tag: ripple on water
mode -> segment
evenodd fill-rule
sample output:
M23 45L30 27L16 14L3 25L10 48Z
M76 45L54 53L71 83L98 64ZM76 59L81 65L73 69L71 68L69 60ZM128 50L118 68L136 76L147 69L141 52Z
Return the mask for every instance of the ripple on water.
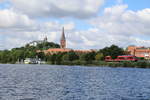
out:
M150 100L150 78L149 80L150 74L150 69L125 68L120 68L98 67L89 67L71 66L73 67L65 66L61 66L39 65L0 65L0 100Z

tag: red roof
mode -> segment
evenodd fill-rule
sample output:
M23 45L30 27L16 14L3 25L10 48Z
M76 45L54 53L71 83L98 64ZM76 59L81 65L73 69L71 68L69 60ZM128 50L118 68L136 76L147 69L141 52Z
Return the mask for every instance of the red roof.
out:
M45 51L50 52L67 52L71 51L71 49L67 49L59 48L52 48Z

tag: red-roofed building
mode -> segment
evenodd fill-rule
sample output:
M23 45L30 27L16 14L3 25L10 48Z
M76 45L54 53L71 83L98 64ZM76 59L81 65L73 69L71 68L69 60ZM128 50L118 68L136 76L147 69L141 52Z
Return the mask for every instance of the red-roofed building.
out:
M51 48L47 50L44 50L44 53L47 54L54 54L66 52L70 52L71 50L72 49L68 49L58 48Z
M135 55L137 57L144 57L146 59L150 59L150 48L141 47L133 46L128 46L127 50L131 55Z

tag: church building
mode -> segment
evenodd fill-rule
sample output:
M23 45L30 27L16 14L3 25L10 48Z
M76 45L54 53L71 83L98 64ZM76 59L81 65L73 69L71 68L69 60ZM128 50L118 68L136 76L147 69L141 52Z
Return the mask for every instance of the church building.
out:
M66 48L66 40L64 28L63 26L62 33L60 40L60 48L50 48L47 50L42 51L46 54L56 54L60 52L68 52L73 51L79 53L87 53L95 51L93 50L77 50Z

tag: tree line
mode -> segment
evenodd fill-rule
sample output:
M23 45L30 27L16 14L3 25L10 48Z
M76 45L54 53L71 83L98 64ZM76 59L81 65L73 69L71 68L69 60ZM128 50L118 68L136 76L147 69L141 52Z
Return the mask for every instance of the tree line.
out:
M39 56L39 58L43 58L46 56L42 53L38 53L35 51L40 50L45 50L49 48L59 48L61 47L57 44L52 42L44 42L42 43L36 45L38 46L31 46L28 44L22 47L18 48L14 48L10 50L1 50L0 53L0 63L15 63L19 60L20 62L20 60L24 60L26 58L35 58Z
M104 61L106 55L107 56L112 56L112 58L116 58L119 55L124 55L125 53L123 49L115 45L111 45L110 47L106 47L97 51L95 51L87 53L81 53L72 51L68 52L55 54L51 55L47 55L45 60L49 63L52 64L64 64L69 65L67 64L71 65L69 64L78 65L82 65L93 64L93 62L97 62Z
M39 58L45 61L50 64L73 64L71 63L78 64L89 64L95 61L103 61L106 55L107 56L112 56L112 58L116 58L118 55L122 55L125 54L125 51L121 48L115 45L111 45L110 47L106 47L97 51L95 51L87 53L80 53L72 51L68 52L54 54L50 55L46 55L42 52L37 53L36 51L39 50L46 50L50 48L60 48L60 45L52 42L46 42L39 44L36 46L32 46L28 45L28 44L23 47L18 48L14 48L10 50L1 50L0 53L0 63L15 63L19 60L24 60L26 58Z

